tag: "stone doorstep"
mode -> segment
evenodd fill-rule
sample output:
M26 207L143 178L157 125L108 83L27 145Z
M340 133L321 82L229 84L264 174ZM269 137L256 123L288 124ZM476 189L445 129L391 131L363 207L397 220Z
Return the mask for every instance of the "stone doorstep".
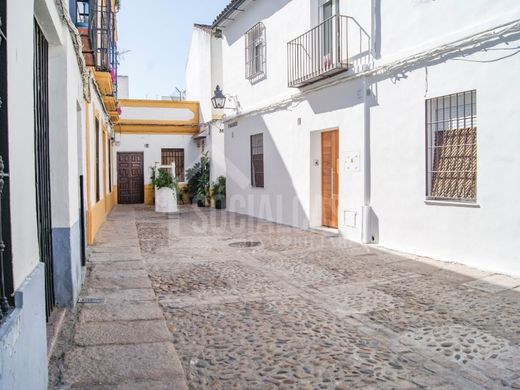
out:
M99 385L99 386L90 384L87 386L75 386L74 389L83 390L188 390L188 387L185 381L178 381L175 383L170 383L162 381L155 381L138 381L123 383L116 385Z
M98 298L105 298L107 304L120 304L135 303L143 301L156 301L156 296L153 289L149 288L143 289L144 288L136 289L114 289L116 288L104 289L94 288L86 286L83 296Z
M106 322L98 322L80 323L76 326L75 335L75 343L80 346L88 346L117 344L121 345L128 344L154 343L163 342L171 342L172 336L168 329L164 320L154 320L152 321L130 321L122 322L118 321Z
M156 301L145 301L136 303L126 302L117 304L84 305L81 311L79 319L82 322L125 321L148 320L164 320L163 313Z
M137 277L128 277L124 278L120 277L113 277L103 278L89 277L86 283L89 288L106 289L116 288L123 289L151 288L152 286L149 278Z
M140 255L140 246L97 246L95 245L89 248L90 254L109 256L114 253L132 255Z
M96 271L109 271L132 270L145 270L145 266L142 260L120 260L122 261L104 262L92 262L88 265L92 265L92 272Z
M108 254L96 253L90 253L88 257L88 262L93 263L108 263L122 261L142 261L141 255L135 255L124 253L112 253Z
M103 268L95 266L90 270L89 278L100 279L114 279L137 278L148 279L148 274L143 268L137 269L126 269L122 267L118 269L112 269L107 267Z
M181 383L185 381L183 368L171 342L124 345L112 345L77 347L66 354L64 365L67 369L63 373L63 382L76 387L84 386L90 388L96 385L120 385L124 383L154 381L174 383Z

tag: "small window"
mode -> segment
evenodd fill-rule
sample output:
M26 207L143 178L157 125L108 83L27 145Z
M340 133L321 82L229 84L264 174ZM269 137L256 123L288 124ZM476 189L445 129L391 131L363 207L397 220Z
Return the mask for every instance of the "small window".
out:
M176 177L179 182L185 182L184 171L184 149L161 149L161 165L169 165L175 162L175 173Z
M476 90L426 100L426 133L427 155L427 198L432 199L467 201L476 201L477 159L477 119Z
M259 23L245 33L245 38L246 78L251 81L252 81L265 76L266 70L266 36L264 23Z
M251 136L251 185L254 187L264 187L264 166L263 143L263 134L257 134Z

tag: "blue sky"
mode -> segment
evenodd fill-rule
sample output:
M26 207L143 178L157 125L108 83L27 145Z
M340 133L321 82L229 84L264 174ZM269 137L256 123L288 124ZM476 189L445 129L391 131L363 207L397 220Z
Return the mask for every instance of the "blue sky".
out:
M175 93L175 86L185 90L184 74L191 38L192 27L194 23L210 24L214 19L226 6L229 0L150 0L146 2L139 0L121 0L121 10L118 16L118 30L119 34L118 51L132 50L122 56L120 61L119 74L130 76L130 97L154 99Z

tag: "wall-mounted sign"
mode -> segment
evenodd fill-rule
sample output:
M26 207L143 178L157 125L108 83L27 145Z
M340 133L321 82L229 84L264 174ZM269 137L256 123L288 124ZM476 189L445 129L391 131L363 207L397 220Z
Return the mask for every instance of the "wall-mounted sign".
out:
M346 152L345 155L344 162L345 170L347 171L351 171L356 172L360 170L360 156L359 152Z

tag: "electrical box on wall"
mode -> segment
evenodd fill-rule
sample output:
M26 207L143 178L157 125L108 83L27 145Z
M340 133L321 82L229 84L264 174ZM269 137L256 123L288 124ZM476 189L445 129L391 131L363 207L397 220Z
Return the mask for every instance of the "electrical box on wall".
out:
M360 153L358 152L346 152L345 155L344 162L345 170L348 171L358 172L360 169Z
M347 227L356 228L357 222L357 212L355 211L348 210L344 210L344 223Z

